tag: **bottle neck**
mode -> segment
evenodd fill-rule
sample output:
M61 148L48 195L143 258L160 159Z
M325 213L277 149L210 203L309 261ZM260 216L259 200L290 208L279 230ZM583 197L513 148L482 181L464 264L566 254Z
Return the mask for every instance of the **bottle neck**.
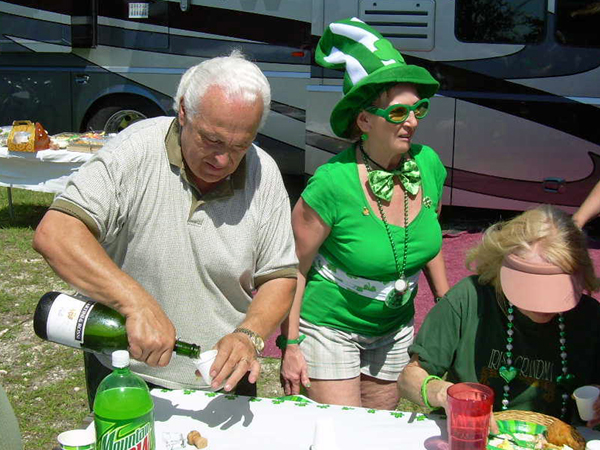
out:
M188 357L194 359L199 358L200 352L200 346L196 345L196 344L184 342L180 340L176 340L174 348L174 352L178 355Z

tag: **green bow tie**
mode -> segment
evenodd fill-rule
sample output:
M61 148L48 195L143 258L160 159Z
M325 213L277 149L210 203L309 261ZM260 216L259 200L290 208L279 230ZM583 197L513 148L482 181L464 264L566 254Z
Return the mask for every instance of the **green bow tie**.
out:
M407 192L415 196L419 190L421 182L421 177L420 172L416 163L413 159L409 159L402 162L399 168L391 171L379 170L373 170L369 171L368 176L369 184L373 193L378 197L389 202L392 197L394 186L393 176L397 176Z

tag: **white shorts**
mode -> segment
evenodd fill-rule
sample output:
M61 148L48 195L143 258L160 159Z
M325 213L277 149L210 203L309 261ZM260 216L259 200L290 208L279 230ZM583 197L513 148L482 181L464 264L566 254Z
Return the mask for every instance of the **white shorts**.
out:
M375 337L346 332L332 328L315 325L300 318L300 333L305 334L307 338L299 345L307 362L309 378L322 380L349 379L358 377L361 373L377 379L389 381L396 381L400 373L409 362L408 347L413 343L414 329L414 320L404 327L387 335Z

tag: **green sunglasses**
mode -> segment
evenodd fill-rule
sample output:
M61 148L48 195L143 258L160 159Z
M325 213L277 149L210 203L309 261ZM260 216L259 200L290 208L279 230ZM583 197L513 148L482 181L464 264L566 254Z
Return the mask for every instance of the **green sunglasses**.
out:
M383 109L372 106L365 109L368 112L384 118L389 122L396 124L404 123L408 118L411 111L413 111L417 119L422 119L428 114L430 105L429 99L425 98L420 100L413 105L398 104L390 105L387 109Z

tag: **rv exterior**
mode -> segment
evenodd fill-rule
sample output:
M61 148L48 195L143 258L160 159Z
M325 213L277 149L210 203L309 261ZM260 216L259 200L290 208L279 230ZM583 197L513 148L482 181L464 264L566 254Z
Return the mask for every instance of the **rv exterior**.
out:
M15 1L0 1L0 124L25 117L42 122L52 132L105 128L114 131L141 117L174 113L171 105L179 77L189 66L237 47L262 67L273 88L273 111L256 141L274 156L285 174L311 174L325 161L351 144L335 137L329 126L329 112L341 96L342 73L316 67L311 56L318 39L329 22L355 16L375 27L402 52L408 63L425 66L442 83L428 116L421 121L415 140L431 146L439 153L448 171L443 203L461 206L513 209L523 209L538 203L551 203L571 209L579 205L600 177L600 3L587 0L279 0L243 1L158 0L141 2L95 0Z
M443 203L452 205L522 210L539 203L551 203L568 208L578 206L600 177L600 45L600 3L591 1L553 0L373 0L334 2L313 2L313 34L319 35L327 24L341 18L354 16L374 26L402 52L408 63L425 66L441 82L441 89L432 101L430 114L420 122L414 141L429 145L439 153L448 171ZM328 125L328 114L342 93L340 74L313 66L307 112L306 171L311 173L333 154L344 148L347 144L335 138Z
M113 133L141 118L160 115L175 115L172 104L180 77L188 68L206 59L230 53L233 48L240 48L249 59L256 61L269 79L273 92L272 112L266 125L257 138L258 144L273 155L284 173L304 174L306 87L310 79L310 5L306 9L304 0L285 0L272 12L260 1L247 10L237 1L196 2L155 0L136 2L116 0L14 0L0 2L0 124L10 124L15 118L40 121L51 133L105 129Z

